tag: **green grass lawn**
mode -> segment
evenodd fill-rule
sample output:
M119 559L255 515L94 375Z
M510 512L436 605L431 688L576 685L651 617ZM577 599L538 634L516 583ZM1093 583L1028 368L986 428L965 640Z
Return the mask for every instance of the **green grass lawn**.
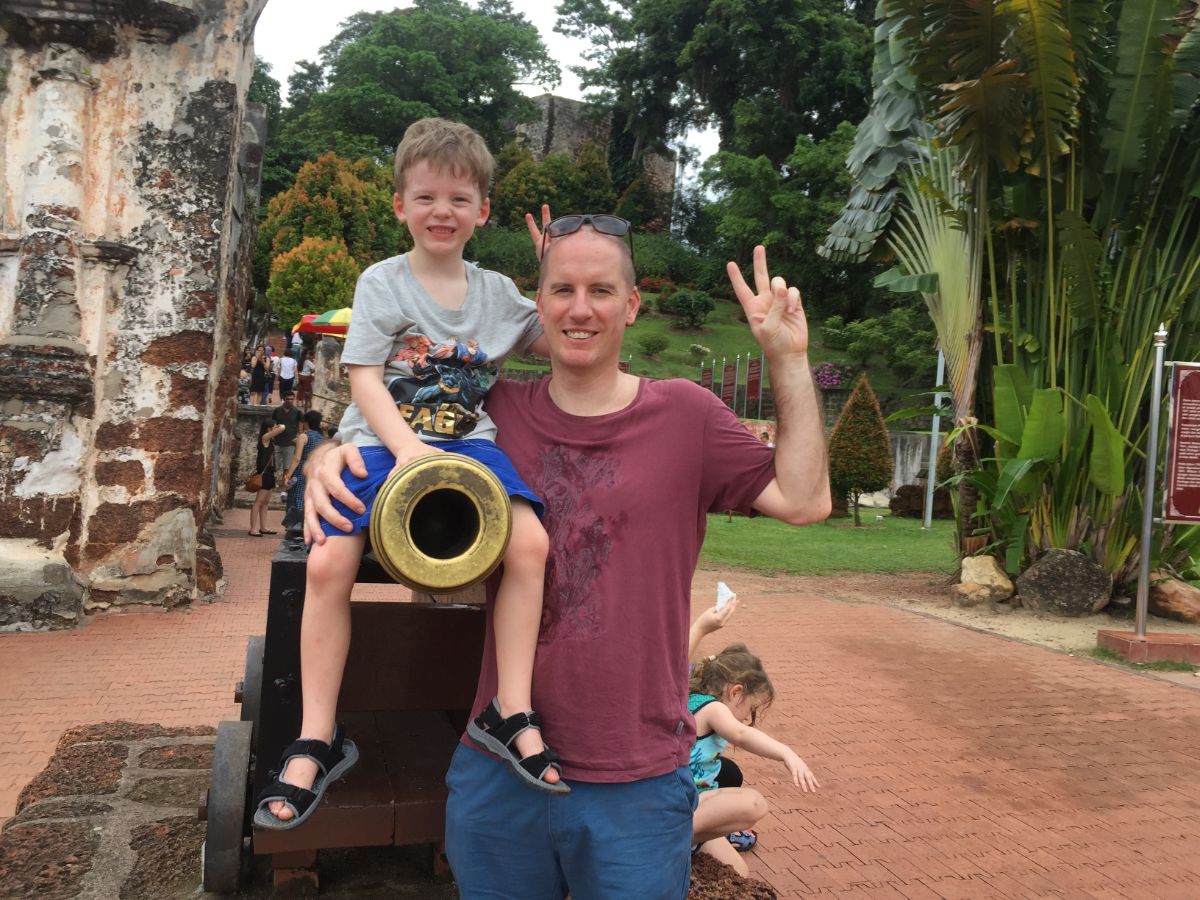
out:
M864 527L854 528L852 519L837 519L804 528L796 528L766 517L749 518L734 516L731 522L725 514L710 515L701 561L710 565L742 567L756 571L806 575L826 575L844 572L886 573L911 571L950 572L956 564L953 521L935 519L930 530L922 530L920 519L894 518L887 511L867 510L863 512ZM884 514L883 521L875 521L875 514Z

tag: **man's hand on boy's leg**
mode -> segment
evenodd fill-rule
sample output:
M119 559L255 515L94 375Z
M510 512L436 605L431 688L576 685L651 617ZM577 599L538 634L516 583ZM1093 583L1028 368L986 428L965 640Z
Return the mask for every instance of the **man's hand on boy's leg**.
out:
M358 448L351 444L342 444L331 440L325 442L313 452L306 466L306 486L304 504L304 536L306 544L324 544L326 537L320 523L322 519L342 531L349 532L353 527L350 521L336 510L331 501L335 499L355 513L362 513L366 506L344 485L342 473L347 466L357 477L365 477L367 472Z

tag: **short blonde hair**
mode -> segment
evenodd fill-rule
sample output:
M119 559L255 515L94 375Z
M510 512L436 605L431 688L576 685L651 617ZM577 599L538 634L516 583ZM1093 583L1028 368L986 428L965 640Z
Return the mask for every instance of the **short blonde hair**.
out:
M549 268L548 263L551 250L558 243L586 230L600 238L613 242L618 249L620 261L620 274L630 290L637 288L637 279L633 261L631 246L625 239L597 231L589 224L580 227L578 231L547 241L539 263L539 271L538 284L540 290L544 285Z
M408 127L396 151L394 166L394 191L403 194L405 174L423 159L435 168L448 170L474 181L479 189L481 198L487 197L495 165L494 159L481 136L467 125L436 117L429 117L417 121Z

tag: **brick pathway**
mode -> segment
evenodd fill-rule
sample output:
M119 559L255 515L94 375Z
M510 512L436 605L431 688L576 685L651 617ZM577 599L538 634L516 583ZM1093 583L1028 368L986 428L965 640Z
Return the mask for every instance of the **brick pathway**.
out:
M787 897L830 892L864 897L959 898L1068 896L1073 897L1196 898L1200 889L1200 692L977 632L893 608L829 602L809 593L780 593L791 584L748 577L739 589L743 606L730 628L709 638L708 653L742 640L763 658L780 696L761 724L804 756L823 783L821 792L808 796L783 783L781 765L739 753L748 783L761 789L772 804L750 869ZM0 635L0 821L13 813L17 791L45 765L60 734L71 725L122 718L170 725L211 724L237 715L231 691L242 670L246 636L263 631L271 541L244 537L247 512L234 509L216 534L230 586L222 602L185 612L106 615L75 632ZM700 572L695 581L696 610L711 598L718 573Z

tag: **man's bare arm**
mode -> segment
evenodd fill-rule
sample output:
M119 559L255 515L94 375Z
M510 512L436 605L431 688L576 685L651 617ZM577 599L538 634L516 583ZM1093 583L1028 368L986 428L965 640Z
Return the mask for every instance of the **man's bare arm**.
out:
M765 249L758 245L753 254L754 288L749 287L735 263L729 262L727 270L737 296L744 309L753 334L767 358L776 405L777 419L775 477L752 504L756 510L791 524L808 524L828 518L831 505L822 415L808 360L808 326L798 288L788 286L782 278L769 276Z

